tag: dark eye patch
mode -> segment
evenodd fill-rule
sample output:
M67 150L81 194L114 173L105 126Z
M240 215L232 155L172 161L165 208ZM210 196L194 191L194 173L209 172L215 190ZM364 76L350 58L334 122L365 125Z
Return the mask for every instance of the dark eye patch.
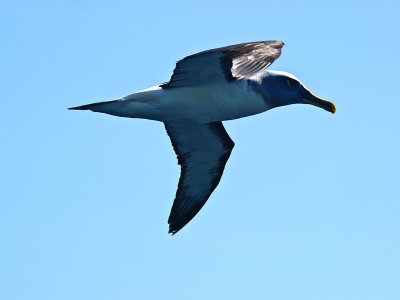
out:
M288 78L286 81L289 86L295 86L297 83L297 81L291 78Z

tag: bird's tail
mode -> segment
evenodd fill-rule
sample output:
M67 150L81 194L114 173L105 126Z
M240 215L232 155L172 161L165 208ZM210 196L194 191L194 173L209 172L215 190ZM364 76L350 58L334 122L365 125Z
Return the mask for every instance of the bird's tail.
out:
M100 102L73 107L68 108L71 110L89 110L95 112L103 113L120 117L139 118L155 120L161 120L159 112L150 104L144 101L136 101L132 94L129 99L122 98L115 100Z
M125 102L127 101L117 100L113 100L109 101L105 101L90 104L82 105L83 106L71 107L67 109L74 110L89 110L95 112L103 113L116 116L123 117L135 117L131 115L130 116L129 111L126 111L125 107L127 103Z
M106 101L89 104L84 105L80 106L73 107L67 108L70 110L90 110L98 112L102 112L106 107L108 108L117 106L119 101L117 100L113 100L109 101Z

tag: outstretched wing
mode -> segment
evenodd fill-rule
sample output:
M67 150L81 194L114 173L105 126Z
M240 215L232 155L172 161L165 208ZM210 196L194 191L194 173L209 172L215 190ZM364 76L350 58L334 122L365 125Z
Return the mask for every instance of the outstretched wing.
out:
M164 88L180 87L191 86L197 86L222 80L232 80L248 78L272 64L280 55L284 43L280 41L262 41L256 42L244 43L205 51L192 55L188 56L177 62L170 81L160 86Z
M198 213L210 196L218 184L223 173L225 165L234 146L234 142L230 138L223 126L222 122L214 122L200 125L188 124L165 124L166 129L178 158L178 162L181 166L181 173L175 199L171 211L168 221L169 225L169 233L175 234L182 228Z

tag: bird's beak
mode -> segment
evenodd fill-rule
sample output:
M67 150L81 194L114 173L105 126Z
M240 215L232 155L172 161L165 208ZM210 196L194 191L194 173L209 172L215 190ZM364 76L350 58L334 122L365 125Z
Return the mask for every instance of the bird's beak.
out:
M313 105L321 108L334 114L336 110L335 104L325 99L319 97L314 94L309 90L302 85L301 88L301 100L305 103Z

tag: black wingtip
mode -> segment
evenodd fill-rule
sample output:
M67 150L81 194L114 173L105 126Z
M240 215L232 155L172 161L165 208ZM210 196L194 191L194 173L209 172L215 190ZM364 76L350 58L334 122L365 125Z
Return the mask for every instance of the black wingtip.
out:
M171 234L171 236L175 235L177 233L184 227L189 223L189 222L194 216L187 219L182 222L176 222L178 221L173 222L169 222L169 229L168 234Z
M197 202L193 203L189 201L185 203L184 207L175 207L178 202L174 202L168 222L169 226L169 234L173 235L180 231L184 227L189 223L200 210L204 206L205 202ZM207 200L209 196L208 194Z
M168 235L169 233L172 237L174 235L183 228L183 226L181 227L177 227L175 226L171 223L169 223L169 228Z

